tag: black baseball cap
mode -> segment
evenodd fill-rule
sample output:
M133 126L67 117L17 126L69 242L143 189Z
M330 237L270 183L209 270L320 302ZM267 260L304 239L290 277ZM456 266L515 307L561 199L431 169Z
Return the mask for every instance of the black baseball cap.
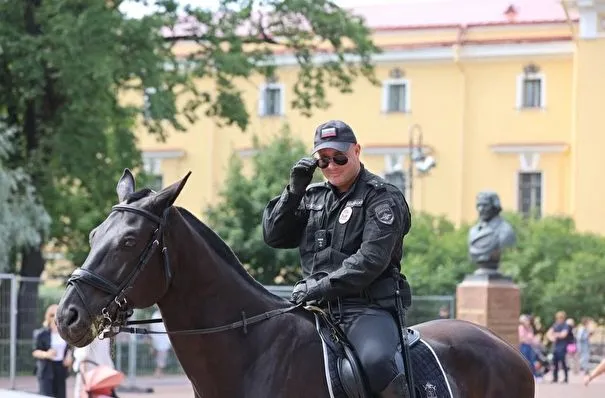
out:
M343 152L347 151L351 144L356 144L357 142L355 135L351 127L342 121L338 120L331 120L318 126L315 132L313 154L322 149L329 148Z

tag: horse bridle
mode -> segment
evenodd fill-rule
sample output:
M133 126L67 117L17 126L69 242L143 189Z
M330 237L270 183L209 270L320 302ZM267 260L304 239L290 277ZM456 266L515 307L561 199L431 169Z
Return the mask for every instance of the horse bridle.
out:
M131 316L133 312L126 298L128 290L132 288L135 281L158 248L162 244L162 257L166 282L164 294L168 289L172 278L172 273L167 248L165 244L165 229L170 207L166 208L161 217L141 208L125 205L116 205L112 207L112 212L119 211L134 213L142 216L158 225L148 243L139 258L137 266L133 269L124 281L117 285L99 274L84 268L77 268L71 275L67 282L68 285L72 285L84 304L91 319L93 313L90 309L83 293L77 282L82 282L114 296L101 311L103 319L100 326L105 330L112 329L115 334L119 333L119 328L127 324L127 318ZM111 316L111 309L115 306L115 317Z
M144 328L133 328L125 326L131 325L157 323L162 322L162 319L139 320L131 321L126 320L134 313L126 298L127 293L158 247L162 244L162 259L164 267L164 273L166 281L163 296L169 288L172 280L172 272L165 240L165 231L169 212L171 207L165 209L161 217L141 208L125 205L116 205L112 207L112 211L122 211L137 214L144 217L158 225L149 242L141 254L137 265L123 282L117 285L95 272L82 268L76 268L68 279L67 284L73 286L84 305L90 318L93 319L93 314L81 289L77 282L82 282L114 296L101 311L102 319L101 327L103 331L101 338L112 337L121 332L140 334L210 334L240 328L247 334L247 326L260 322L291 311L302 306L302 303L288 307L269 311L246 319L245 311L241 312L241 320L226 325L209 328L188 330L159 332L148 330ZM115 305L115 315L113 318L110 312Z

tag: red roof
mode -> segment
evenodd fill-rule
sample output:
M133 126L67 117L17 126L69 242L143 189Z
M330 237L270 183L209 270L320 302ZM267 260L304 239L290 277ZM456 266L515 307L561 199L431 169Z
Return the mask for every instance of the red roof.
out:
M367 25L372 28L378 30L427 26L486 25L511 23L505 13L512 5L516 13L513 23L552 22L559 22L566 21L566 15L560 0L415 0L413 1L402 1L396 4L380 4L354 7L350 9L355 13L364 17ZM570 10L570 18L577 19L577 13Z
M390 30L438 27L456 27L462 25L470 26L559 22L566 22L565 12L560 0L402 0L397 3L387 3L350 7L346 7L355 14L363 17L367 25L374 30L381 31ZM174 29L165 28L162 33L167 37L180 37L203 33L204 29L199 29L194 19L190 17L184 17ZM577 12L570 10L570 17L574 20L578 20ZM243 33L249 30L245 27L241 27ZM271 17L264 15L263 19ZM340 2L346 4L346 0Z

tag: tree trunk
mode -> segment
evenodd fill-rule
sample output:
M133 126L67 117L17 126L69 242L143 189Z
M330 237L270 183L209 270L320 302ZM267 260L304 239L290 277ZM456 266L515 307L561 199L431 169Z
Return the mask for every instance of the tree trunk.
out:
M39 281L29 281L27 280L20 283L18 294L18 339L31 339L34 329L40 328L46 306L40 305L38 289L39 285ZM22 250L22 261L20 275L24 277L40 277L45 265L45 261L40 248L28 248Z

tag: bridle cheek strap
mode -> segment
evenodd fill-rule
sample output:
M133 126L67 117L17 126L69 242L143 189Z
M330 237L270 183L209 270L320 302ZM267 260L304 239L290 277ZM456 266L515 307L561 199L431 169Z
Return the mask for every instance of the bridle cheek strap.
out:
M129 307L126 298L127 293L132 287L137 278L162 242L163 246L161 259L164 266L164 274L166 281L163 296L169 288L172 278L172 272L167 248L165 244L165 229L170 207L165 209L161 218L146 210L126 205L117 205L112 207L112 211L122 211L136 213L159 225L151 239L139 257L138 264L119 286L99 274L84 268L76 268L68 280L67 284L72 285L83 302L91 318L93 314L78 283L81 282L107 293L114 297L102 310L104 328L112 326L120 326L124 324L128 315L133 312ZM110 309L114 304L118 306L113 319L110 314Z

